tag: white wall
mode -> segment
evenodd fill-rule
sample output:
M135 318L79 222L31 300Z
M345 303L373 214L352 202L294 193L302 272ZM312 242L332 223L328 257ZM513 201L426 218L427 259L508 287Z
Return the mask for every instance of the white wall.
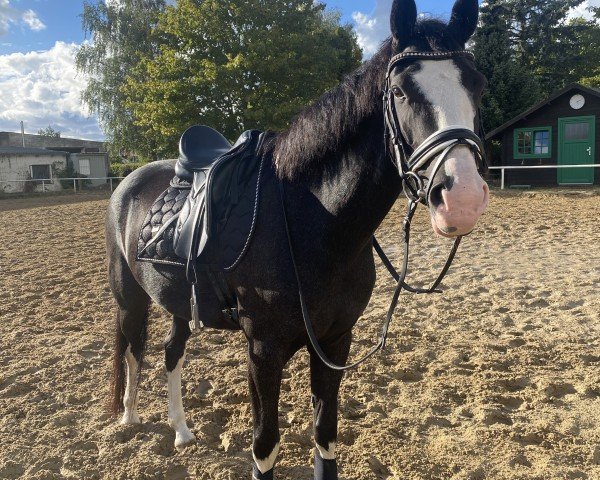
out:
M31 165L50 165L51 176L54 176L53 172L53 168L65 169L66 165L66 156L50 155L0 155L0 191L8 193L23 192L25 183L17 181L30 179L31 169ZM45 187L46 191L54 191L61 190L61 184L56 178L50 183L46 182ZM35 182L34 191L42 191L42 185Z

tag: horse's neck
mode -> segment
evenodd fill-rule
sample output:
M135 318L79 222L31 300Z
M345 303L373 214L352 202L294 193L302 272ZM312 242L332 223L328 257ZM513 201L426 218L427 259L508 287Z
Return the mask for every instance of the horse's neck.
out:
M304 179L308 197L314 197L313 206L301 214L310 230L321 238L313 238L329 251L333 248L340 261L354 257L368 245L372 236L393 205L400 191L400 183L398 173L384 154L382 123L379 119L373 119L348 145L344 151L339 152L338 158L328 160L327 164L334 164L335 168L327 168L310 179Z

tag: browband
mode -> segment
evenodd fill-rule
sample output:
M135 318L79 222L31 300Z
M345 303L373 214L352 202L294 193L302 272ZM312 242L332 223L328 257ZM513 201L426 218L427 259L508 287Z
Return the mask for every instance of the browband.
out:
M396 64L403 60L409 59L412 60L439 60L450 59L458 57L465 57L473 61L476 59L472 51L466 50L459 50L457 51L435 52L403 52L394 56L390 60L388 68L388 75Z

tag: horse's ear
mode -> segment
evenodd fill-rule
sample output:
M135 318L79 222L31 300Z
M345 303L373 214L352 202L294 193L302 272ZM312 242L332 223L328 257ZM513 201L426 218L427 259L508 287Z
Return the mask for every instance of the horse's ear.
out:
M453 8L450 21L448 26L448 30L459 43L464 44L471 38L477 27L479 12L478 0L457 0Z
M407 46L409 41L413 34L417 19L417 10L415 0L394 0L392 5L390 21L392 35L399 49L403 49Z

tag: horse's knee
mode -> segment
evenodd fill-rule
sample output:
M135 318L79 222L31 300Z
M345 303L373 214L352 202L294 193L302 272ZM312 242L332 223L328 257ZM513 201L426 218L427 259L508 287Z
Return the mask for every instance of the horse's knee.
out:
M180 325L181 322L175 321L170 333L164 342L165 354L165 364L168 372L172 372L177 366L180 360L184 355L187 341L191 334L187 325Z
M172 372L177 366L180 360L183 356L185 352L185 343L183 342L170 341L165 344L165 362L166 368L168 372Z

